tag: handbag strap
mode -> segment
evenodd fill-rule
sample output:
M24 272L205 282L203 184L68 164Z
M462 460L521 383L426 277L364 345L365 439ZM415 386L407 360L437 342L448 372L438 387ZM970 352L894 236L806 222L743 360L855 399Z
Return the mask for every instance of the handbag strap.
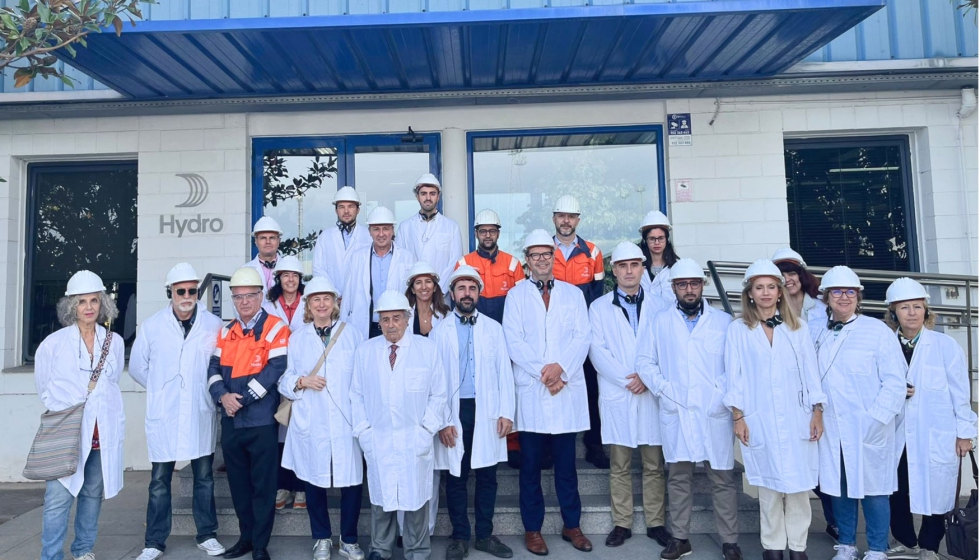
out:
M88 387L88 393L91 393L95 388L104 366L110 349L112 336L113 333L107 329L107 333L102 346L100 358L96 368L93 370Z
M332 336L330 341L324 349L323 353L311 372L310 375L317 373L323 365L328 355L343 331L347 323L341 323L336 334Z
M954 509L956 508L960 498L962 479L962 462L958 471L956 489L954 500ZM978 464L973 450L969 450L969 454L974 478L976 483L978 476Z

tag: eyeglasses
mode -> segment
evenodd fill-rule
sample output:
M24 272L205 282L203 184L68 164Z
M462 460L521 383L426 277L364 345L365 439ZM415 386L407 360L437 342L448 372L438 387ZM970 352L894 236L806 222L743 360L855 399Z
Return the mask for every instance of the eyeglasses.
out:
M189 295L193 296L198 294L198 288L192 288L186 289L182 288L178 288L173 291L179 296L184 296L189 294Z
M667 238L664 236L661 236L657 237L649 237L647 238L647 242L652 242L657 244L661 244L666 242Z
M528 253L527 255L528 259L532 261L536 261L547 260L552 258L554 254L553 252L546 252L542 253Z
M476 230L477 236L485 236L494 235L499 233L499 229L495 228L484 228Z
M237 303L240 303L244 301L253 301L261 296L262 292L258 290L258 292L242 294L232 295L232 300Z
M704 282L701 280L692 280L690 281L679 281L672 283L675 287L681 290L685 290L689 288L694 289L701 288Z
M846 295L849 298L854 298L858 294L857 290L853 289L831 289L831 295L836 298L841 298Z

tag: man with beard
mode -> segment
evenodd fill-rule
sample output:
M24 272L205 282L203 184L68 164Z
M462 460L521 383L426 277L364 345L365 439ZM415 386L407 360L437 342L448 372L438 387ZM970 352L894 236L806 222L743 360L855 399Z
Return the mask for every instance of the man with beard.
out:
M722 402L727 386L724 357L726 335L732 317L706 304L703 299L705 280L703 268L695 261L686 258L679 260L669 269L676 305L657 314L652 322L639 331L635 368L642 382L659 400L659 419L664 459L668 465L667 495L671 508L671 538L660 555L663 560L675 560L692 553L689 535L694 492L693 479L696 463L704 461L711 491L716 528L721 540L724 560L742 560L742 555L737 543L737 492L733 472L734 460L732 416Z
M577 236L576 229L580 222L580 205L576 198L570 195L562 195L556 201L553 210L553 221L556 232L554 240L557 249L554 259L554 278L579 287L583 292L587 306L602 295L604 286L604 266L602 252L596 245ZM598 404L599 395L597 373L591 361L587 359L584 366L590 421L590 426L583 438L586 449L586 460L598 468L607 469L611 466L602 444L600 414Z
M508 356L502 328L497 322L477 311L482 283L480 274L472 266L462 265L450 277L449 282L455 307L454 315L436 326L431 336L437 345L444 369L447 394L452 395L449 401L451 426L442 433L435 447L436 470L449 470L446 486L447 506L452 527L451 540L446 553L446 560L460 560L469 553L470 525L467 512L467 484L470 468L475 471L474 509L476 520L476 549L500 558L512 558L513 551L492 534L494 508L497 489L496 465L507 457L505 438L512 429L515 410L515 390L512 364Z
M415 187L415 195L421 210L415 215L401 222L398 227L397 233L400 245L409 251L414 257L414 262L424 261L433 266L441 279L440 286L444 294L449 294L448 282L455 265L462 255L462 241L458 224L439 212L438 207L441 196L441 186L439 181L432 173L426 173L417 180Z
M336 192L333 201L337 218L336 226L327 227L318 236L314 249L312 270L314 276L328 277L335 286L343 286L343 264L357 247L369 245L372 241L368 229L363 225L357 223L360 206L359 196L354 188L345 185Z

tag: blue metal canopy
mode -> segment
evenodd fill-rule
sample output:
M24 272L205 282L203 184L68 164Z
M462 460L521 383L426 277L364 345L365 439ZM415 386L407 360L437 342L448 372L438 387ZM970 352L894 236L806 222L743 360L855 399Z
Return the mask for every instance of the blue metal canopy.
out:
M149 21L125 28L120 38L110 30L88 37L88 48L78 48L76 59L59 50L62 59L121 93L135 99L168 99L298 95L429 92L751 79L780 73L884 6L885 0L725 0L690 2L522 9L277 18Z

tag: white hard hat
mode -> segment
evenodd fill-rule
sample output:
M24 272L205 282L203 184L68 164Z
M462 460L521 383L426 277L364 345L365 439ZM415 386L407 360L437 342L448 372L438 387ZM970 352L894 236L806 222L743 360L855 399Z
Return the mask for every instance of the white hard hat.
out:
M581 214L579 202L573 195L561 195L555 202L553 210L553 213Z
M303 265L298 258L292 255L287 255L279 258L274 268L274 274L277 275L282 272L288 271L297 273L302 277L304 273Z
M539 246L545 246L553 248L555 247L554 238L548 232L542 229L535 229L527 235L524 242L523 249L525 251L532 247Z
M240 268L233 274L229 283L230 287L264 287L264 284L257 270L249 266L245 266Z
M645 215L645 216L638 231L642 235L646 229L654 227L661 227L669 231L671 230L671 225L667 216L658 210L652 210Z
M87 270L82 270L75 273L68 281L65 295L69 296L93 293L102 292L106 290L102 280L97 274Z
M360 206L361 202L357 192L353 187L345 186L336 191L332 203L335 205L340 202L353 202Z
M821 292L831 288L854 288L863 290L859 277L847 266L840 265L832 268L823 275L819 288Z
M276 220L268 216L263 216L253 225L252 234L254 236L259 233L264 232L275 232L282 236L283 232L280 226Z
M499 228L501 225L500 219L497 213L489 209L484 209L477 213L475 218L474 227L478 227L482 225L494 225Z
M369 225L384 225L389 224L394 225L396 222L395 216L391 210L383 206L378 206L369 213L367 223Z
M433 186L437 188L441 191L441 184L434 174L430 173L425 173L417 179L414 188L416 192L420 186Z
M669 268L671 281L681 279L705 279L704 269L695 261L689 258L682 258Z
M792 261L804 268L807 266L801 255L797 252L790 248L781 248L774 253L771 260L777 264L784 261Z
M903 301L922 299L931 299L922 284L908 277L901 277L892 282L886 290L886 303L890 304Z
M306 284L303 296L304 299L316 294L322 294L327 293L332 294L336 298L340 298L340 293L329 278L325 276L315 276Z
M449 281L449 286L452 287L457 280L464 278L474 280L477 284L480 291L483 289L483 281L478 271L473 267L467 264L462 264L451 275Z
M633 260L645 261L646 259L641 250L635 243L624 241L618 244L612 253L611 259L611 263L615 264L617 262Z
M782 273L773 261L769 259L758 259L747 268L743 278L743 287L748 286L754 278L762 276L768 276L773 277L781 286L783 282Z
M166 276L166 281L165 286L168 287L172 286L177 283L192 281L200 282L200 277L190 263L182 262L172 267Z
M373 308L375 312L397 311L411 311L411 306L407 298L403 293L396 290L387 290L379 297L377 305Z
M407 287L411 287L415 278L422 275L428 275L433 277L435 283L439 282L439 276L435 269L428 263L424 261L417 261L412 267L409 272L406 283Z

